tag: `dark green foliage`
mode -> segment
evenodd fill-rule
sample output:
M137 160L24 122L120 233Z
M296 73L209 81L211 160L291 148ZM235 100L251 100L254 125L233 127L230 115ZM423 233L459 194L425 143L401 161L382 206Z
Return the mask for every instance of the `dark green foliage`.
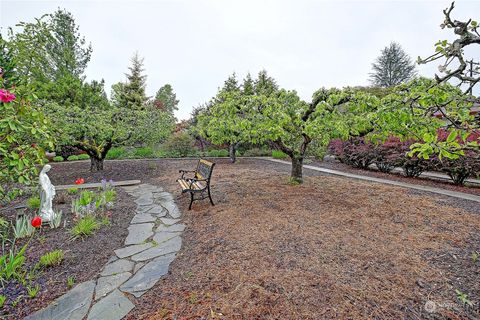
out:
M173 91L173 87L169 84L165 84L167 85L162 86L157 92L155 96L154 103L156 107L163 111L173 114L174 111L178 110L178 106L179 100L176 99L176 95Z
M187 156L193 153L193 140L190 135L186 133L181 132L173 135L165 142L164 146L166 150L181 157Z

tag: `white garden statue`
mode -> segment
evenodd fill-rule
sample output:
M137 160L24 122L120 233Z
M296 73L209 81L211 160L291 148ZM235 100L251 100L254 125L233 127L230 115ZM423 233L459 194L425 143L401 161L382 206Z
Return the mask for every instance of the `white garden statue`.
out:
M40 197L41 201L40 210L40 216L43 222L47 222L53 220L55 216L52 205L52 202L55 195L56 194L54 185L51 182L48 176L47 177L47 173L51 168L51 166L47 164L43 168L40 173L39 179L40 183Z

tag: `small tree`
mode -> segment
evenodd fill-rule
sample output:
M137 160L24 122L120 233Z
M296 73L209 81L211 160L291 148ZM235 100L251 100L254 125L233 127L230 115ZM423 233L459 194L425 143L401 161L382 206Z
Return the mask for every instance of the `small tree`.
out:
M340 137L344 138L364 132L371 125L369 119L366 115L371 109L377 107L378 99L367 94L350 90L321 89L314 93L311 104L301 100L295 91L288 91L283 89L269 96L258 95L249 99L249 122L245 124L247 128L247 134L254 143L268 142L272 145L286 154L291 158L292 164L291 179L299 183L303 182L303 162L310 143L314 140L325 147L332 139Z
M228 144L229 148L229 155L232 162L236 162L236 149L243 139L242 120L244 102L241 89L234 73L224 82L224 86L220 89L215 97L211 101L206 109L198 115L197 132L216 144Z
M370 80L373 85L381 87L391 87L407 81L416 76L415 65L399 44L393 42L382 50L381 54L372 65L373 72L370 75Z

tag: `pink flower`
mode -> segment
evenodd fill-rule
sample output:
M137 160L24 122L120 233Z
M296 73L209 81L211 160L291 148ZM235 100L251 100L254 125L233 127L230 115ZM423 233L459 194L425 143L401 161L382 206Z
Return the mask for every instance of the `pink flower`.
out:
M4 89L0 89L0 101L6 103L8 103L16 99L15 95Z

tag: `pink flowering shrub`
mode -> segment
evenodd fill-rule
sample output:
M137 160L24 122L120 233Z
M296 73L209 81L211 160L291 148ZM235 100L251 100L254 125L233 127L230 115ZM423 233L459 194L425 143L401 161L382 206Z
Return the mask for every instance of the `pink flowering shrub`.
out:
M5 89L0 89L0 101L4 103L9 103L14 100L16 98L14 94Z

